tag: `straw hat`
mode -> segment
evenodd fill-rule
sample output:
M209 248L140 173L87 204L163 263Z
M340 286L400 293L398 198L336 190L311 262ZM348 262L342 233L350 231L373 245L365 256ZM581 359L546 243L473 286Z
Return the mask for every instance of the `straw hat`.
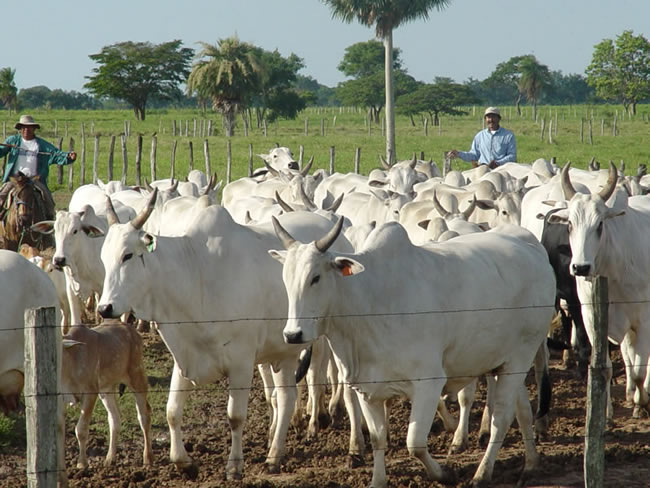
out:
M19 122L15 124L15 128L19 130L24 126L32 126L36 128L36 129L40 129L40 124L36 123L31 115L22 115L20 118Z

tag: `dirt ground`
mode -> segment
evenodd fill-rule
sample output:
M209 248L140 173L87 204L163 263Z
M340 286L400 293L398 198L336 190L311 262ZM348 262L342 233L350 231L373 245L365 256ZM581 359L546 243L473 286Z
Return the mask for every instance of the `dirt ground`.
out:
M152 467L142 468L142 439L138 430L120 439L117 464L109 469L102 465L109 441L91 428L89 456L91 465L87 470L76 470L77 446L72 422L66 426L66 459L68 468L69 486L81 488L92 487L150 488L159 487L254 487L259 488L366 487L371 481L372 457L368 440L364 466L352 469L347 468L348 427L346 420L341 427L323 429L316 440L308 440L304 432L291 427L287 443L287 455L280 474L271 475L264 472L268 422L260 379L256 376L244 435L245 475L242 481L226 481L224 475L230 441L230 436L226 416L226 382L194 392L185 409L184 428L186 447L200 468L195 477L180 473L168 461L169 437L166 423L162 420L153 424L153 445L155 461ZM583 487L583 463L586 385L575 373L562 369L559 355L552 358L553 406L549 440L537 443L542 460L540 472L524 486L551 487ZM650 419L631 419L632 408L624 403L624 376L619 357L615 352L615 425L606 435L606 487L650 487ZM390 430L391 444L386 456L387 471L390 487L437 487L443 485L427 480L423 466L408 454L405 445L409 404L405 401L397 401L392 411ZM468 486L484 452L478 445L477 434L485 392L482 386L472 411L469 452L449 457L445 454L453 436L443 431L440 419L434 421L429 438L429 451L452 475L451 487ZM518 430L513 427L507 437L495 466L492 487L515 487L524 464L522 439ZM0 450L0 488L12 488L26 486L24 449ZM157 335L148 332L145 336L146 354L155 356L155 363L171 365L170 357ZM169 377L150 377L150 388L161 391L169 386ZM451 404L452 413L457 413L456 405Z

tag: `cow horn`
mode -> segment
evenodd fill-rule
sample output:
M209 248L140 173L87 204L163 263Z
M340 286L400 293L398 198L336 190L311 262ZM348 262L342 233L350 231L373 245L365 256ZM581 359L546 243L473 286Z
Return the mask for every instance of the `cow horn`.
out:
M117 215L113 206L111 198L107 194L106 199L106 214L108 225L110 226L114 224L120 224L119 219Z
M152 192L153 190L153 188L147 180L145 177L145 188L147 191Z
M343 217L340 217L337 222L327 234L315 242L316 248L322 253L326 252L328 248L332 245L339 235L341 231L343 224Z
M599 196L605 201L609 199L613 193L616 187L617 181L617 171L616 167L614 163L610 161L609 175L606 186L599 192Z
M336 213L341 204L345 194L341 193L337 198L326 210Z
M315 204L309 197L306 193L304 189L304 188L303 184L299 185L300 191L300 195L303 202L303 203L308 210L312 211L317 209L316 205Z
M300 175L304 177L308 175L313 163L314 158L313 154L307 165L301 170L300 171Z
M210 179L207 185L204 190L203 189L202 195L208 195L213 188L216 183L217 173L216 175L216 171L213 175L211 175Z
M272 215L272 220L276 235L279 238L285 249L289 249L296 241L281 225L276 217Z
M277 202L280 206L285 212L293 212L294 210L293 208L284 201L276 190L275 194L275 198Z
M391 169L391 166L382 155L379 155L380 160L384 169L389 170Z
M468 208L463 212L462 213L465 219L465 220L469 220L469 218L473 212L477 204L477 201L475 193Z
M276 177L280 177L280 173L274 168L265 161L264 160L264 164L268 171L269 172L274 176Z
M158 188L155 188L148 201L146 206L141 210L139 214L134 217L131 221L132 226L137 230L141 229L151 214L154 208L158 192Z
M450 211L449 213L441 204L437 198L436 193L434 190L433 197L433 203L434 207L441 217L446 218L450 215Z
M410 169L415 169L417 162L416 154L414 152L413 158L409 164L409 166L412 168Z
M173 192L177 191L177 190L179 183L180 180L172 178L171 180L172 184L171 183L170 191Z
M564 196L566 200L571 200L576 193L575 189L572 184L569 177L569 171L571 163L572 162L568 161L561 171L561 184Z

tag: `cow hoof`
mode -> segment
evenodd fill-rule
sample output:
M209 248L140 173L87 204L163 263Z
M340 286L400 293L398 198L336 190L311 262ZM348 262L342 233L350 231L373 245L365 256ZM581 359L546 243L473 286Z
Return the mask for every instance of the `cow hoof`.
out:
M635 405L634 408L632 417L636 419L639 419L646 418L650 417L648 409L648 406Z
M177 465L177 469L186 477L191 480L195 480L198 478L199 470L198 466L194 463L190 463L183 466Z
M328 413L322 413L318 415L318 424L320 429L324 429L328 427L329 426L331 422L331 418Z
M365 461L363 455L359 454L349 454L348 457L348 468L351 469L357 468L365 465Z
M226 475L226 480L229 481L240 481L244 478L241 472L227 472Z
M489 442L490 436L489 432L483 432L479 434L479 436L478 440L480 448L487 448Z
M459 454L466 451L468 446L467 447L467 443L463 443L456 445L452 444L449 449L448 451L448 455L452 455Z
M264 472L267 474L279 474L280 472L280 464L274 464L266 463L264 467Z

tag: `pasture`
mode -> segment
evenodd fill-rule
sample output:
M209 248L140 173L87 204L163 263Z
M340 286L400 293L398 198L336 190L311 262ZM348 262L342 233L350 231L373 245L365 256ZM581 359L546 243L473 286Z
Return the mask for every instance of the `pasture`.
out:
M123 422L116 467L104 468L102 464L108 445L108 428L103 407L95 410L90 433L90 468L83 470L73 468L77 453L74 424L79 414L78 407L68 410L66 428L66 459L71 487L117 486L122 487L187 486L206 487L229 486L274 487L368 486L373 461L367 436L364 467L350 469L345 465L349 430L347 423L323 429L317 439L307 439L301 427L290 427L282 473L273 476L264 472L269 420L261 380L255 375L244 436L245 472L243 481L224 481L230 438L226 409L228 384L223 381L200 387L189 399L184 411L186 448L201 467L198 474L181 474L168 461L170 440L165 412L172 366L171 356L157 333L144 333L146 370L149 378L153 423L154 464L149 468L140 467L142 439L135 414L133 395L128 391L120 400ZM247 174L251 148L255 168L262 164L256 153L265 153L276 144L290 147L296 156L302 145L305 161L314 155L314 168L328 168L334 154L336 171L352 172L356 150L361 147L361 173L366 174L378 164L385 145L379 125L367 126L363 112L338 109L309 109L295 121L270 124L265 131L252 127L246 137L240 125L236 136L228 140L220 134L220 117L195 111L162 112L150 111L146 122L130 121L130 135L125 138L129 164L127 183L134 184L135 134L143 134L142 175L149 180L149 152L154 131L157 138L157 178L169 177L172 150L175 146L175 175L182 178L190 168L188 146L192 142L195 168L204 170L203 141L209 142L212 170L226 180L226 147L230 146L232 161L232 181ZM638 165L647 162L648 107L642 107L633 119L613 107L540 107L538 122L530 119L530 108L519 118L512 108L504 108L502 125L515 131L520 162L555 157L560 165L569 160L583 169L592 157L601 163L626 161L626 174L634 173ZM537 443L543 461L537 477L529 486L582 486L582 455L584 444L586 381L562 367L556 355L551 363L554 397L549 439ZM624 402L624 371L617 350L614 354L614 425L606 435L606 486L647 486L650 473L650 419L631 419L632 407ZM98 176L107 181L109 135L119 135L132 117L130 112L47 112L33 114L42 127L39 135L53 142L62 137L64 150L72 136L81 159L80 127L83 122L85 132L86 183L92 178L93 134L101 134ZM480 107L463 117L443 117L441 128L429 126L427 135L419 120L414 126L407 117L397 118L397 159L408 159L415 153L442 164L442 152L454 148L467 150L475 133L482 128ZM453 473L449 486L466 486L484 453L478 445L477 431L486 388L481 387L471 416L470 447L466 453L445 458L452 437L435 420L427 445L433 456ZM424 468L406 451L405 437L408 426L408 402L397 401L392 411L387 469L391 486L442 486L426 480ZM0 417L0 487L26 486L24 414L15 414L8 418ZM520 433L512 428L500 453L494 471L493 486L515 486L524 461ZM210 136L171 134L172 121L186 121L191 135L192 119L203 120L212 118L218 134ZM49 173L58 208L66 208L70 197L67 167L63 184L56 183L56 170ZM120 179L122 156L118 141L114 156L114 179ZM74 165L72 188L80 185L80 161ZM455 170L470 167L458 159L451 164ZM528 379L532 399L536 393L532 374ZM549 142L549 120L558 129ZM541 138L541 118L545 117L546 134ZM5 125L12 128L15 121L4 116ZM451 404L452 413L458 413L457 405ZM617 136L612 134L615 117ZM305 136L306 119L310 128Z

